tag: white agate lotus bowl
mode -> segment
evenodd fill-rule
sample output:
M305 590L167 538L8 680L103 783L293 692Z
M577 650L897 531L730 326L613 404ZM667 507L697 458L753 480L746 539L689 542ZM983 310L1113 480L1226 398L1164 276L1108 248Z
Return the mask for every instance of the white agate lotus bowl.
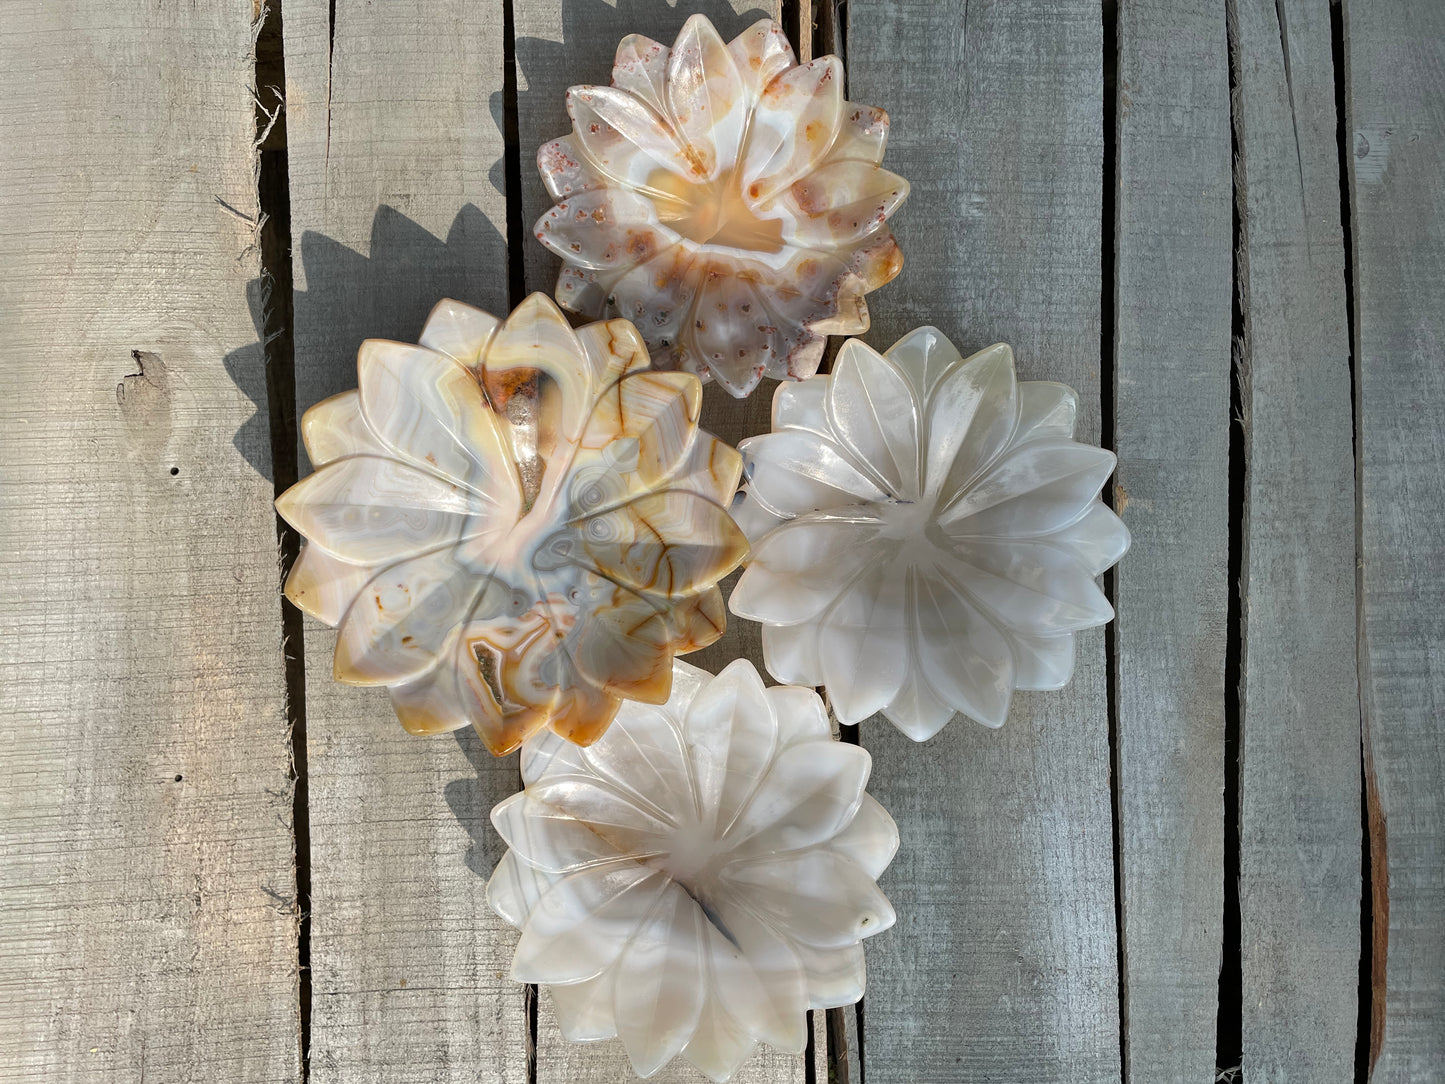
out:
M632 325L618 319L573 330L552 301L537 293L522 303L505 322L456 301L441 301L426 323L419 346L369 339L358 352L358 389L316 404L302 419L306 449L317 471L279 497L276 508L307 540L286 584L286 595L304 611L339 629L334 666L338 681L387 687L403 726L426 734L473 724L493 754L504 755L541 726L582 744L598 738L625 697L661 704L671 692L673 654L703 647L722 633L726 614L716 583L744 558L747 543L723 506L737 485L739 454L696 427L702 385L694 374L651 372L646 347Z
M895 913L875 883L899 846L893 819L864 790L872 763L866 750L832 740L823 702L811 688L765 687L752 663L740 659L715 677L681 661L675 662L671 698L659 707L626 702L606 735L584 750L543 731L528 741L521 754L525 790L494 807L491 820L510 847L488 883L488 902L502 918L522 931L511 970L514 980L548 986L562 1032L574 1042L620 1037L639 1076L648 1077L679 1053L714 1081L727 1081L761 1041L795 1054L806 1048L805 1011L853 1003L864 993L863 939L891 926Z
M672 48L635 34L620 42L609 87L577 86L567 92L573 132L539 149L538 168L556 205L537 222L535 236L564 261L555 296L565 308L593 317L618 314L636 323L660 368L679 368L714 377L734 396L746 396L764 375L801 379L816 372L828 334L856 334L869 327L864 295L898 275L903 258L885 222L909 193L906 180L881 168L889 123L884 111L845 101L843 64L831 55L799 66L780 26L764 19L727 44L706 17L690 17Z
M844 344L830 375L778 387L773 406L773 432L742 442L749 482L735 513L753 545L752 558L729 601L733 614L761 622L766 666L780 682L826 686L833 711L847 724L881 712L908 736L921 742L937 733L957 711L991 727L1003 724L1014 689L1057 689L1072 676L1075 632L1108 622L1114 612L1094 580L1128 550L1129 532L1097 496L1116 463L1112 452L1073 442L1077 396L1061 383L1016 382L1012 350L999 343L965 359L937 329L926 326L907 335L882 356L857 339Z

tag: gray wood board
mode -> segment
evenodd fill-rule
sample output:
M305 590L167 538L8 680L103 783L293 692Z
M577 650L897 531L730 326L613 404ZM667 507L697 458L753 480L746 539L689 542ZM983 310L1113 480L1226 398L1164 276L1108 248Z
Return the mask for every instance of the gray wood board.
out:
M1097 629L1080 637L1074 681L1061 693L1017 693L1009 722L995 732L958 717L933 741L917 747L879 716L862 724L860 738L875 756L872 790L901 826L903 846L882 883L900 915L896 928L870 941L863 1066L869 1084L995 1080L1018 1082L1117 1080L1121 1070L1104 638ZM999 340L1013 343L1021 378L1064 381L1080 391L1079 439L1098 441L1100 400L1102 101L1102 11L1090 0L989 5L916 1L852 9L848 38L850 98L888 110L893 122L885 165L911 180L911 199L892 221L906 260L901 277L868 299L875 321L868 340L882 348L916 325L935 324L967 353Z
M1438 3L1395 1L1348 5L1346 27L1352 145L1362 590L1364 705L1374 789L1372 875L1375 885L1375 1082L1436 1081L1445 1063L1445 740L1445 594L1440 571L1445 555L1445 345L1445 192L1441 183L1445 133L1445 11Z
M1126 1076L1137 1082L1208 1081L1214 1073L1223 905L1224 674L1228 596L1232 226L1229 60L1223 7L1206 0L1181 5L1160 0L1122 0L1118 26L1115 366L1116 505L1129 523L1134 546L1115 571L1117 711L1116 796L1120 829L1121 920Z
M508 978L515 933L484 904L485 881L503 850L487 820L491 806L519 787L516 759L493 760L470 731L426 738L407 735L396 721L384 690L343 687L332 680L333 633L308 619L305 628L312 885L311 963L313 980L311 1080L333 1082L476 1081L519 1084L527 1079L525 989ZM502 3L451 0L419 9L351 0L288 0L284 14L295 295L295 367L298 409L355 386L355 350L367 336L415 342L430 306L447 296L504 314L507 300L500 115L503 66Z
M247 300L259 306L250 4L118 6L96 0L64 0L9 9L0 68L0 303L7 334L0 430L0 721L0 1076L9 1081L293 1081L299 1078L295 893L289 763L263 356Z
M1237 189L1241 224L1239 285L1244 322L1241 375L1246 453L1239 803L1243 1072L1251 1080L1353 1080L1356 1035L1361 873L1360 736L1355 634L1354 509L1351 397L1332 55L1328 5L1300 0L1238 0L1235 6Z
M728 39L763 17L778 17L774 4L741 0L679 5L661 0L622 0L616 5L596 0L527 0L515 7L519 139L521 150L523 249L526 289L552 295L561 261L535 241L529 228L552 205L535 166L536 148L572 129L564 102L569 85L609 83L616 45L630 33L641 33L670 46L686 19L698 10L707 15ZM580 1045L568 1043L560 1032L548 996L539 1000L537 1047L538 1084L609 1084L633 1074L620 1042ZM713 383L705 391L701 425L731 444L768 429L773 382L767 380L747 401L734 400ZM689 662L715 672L737 657L752 658L762 671L761 641L757 625L730 616L727 631L714 645L687 657ZM802 1059L762 1047L733 1079L738 1084L801 1083L806 1077ZM700 1074L678 1058L650 1079L665 1084L693 1084ZM722 584L726 596L740 574L736 573Z

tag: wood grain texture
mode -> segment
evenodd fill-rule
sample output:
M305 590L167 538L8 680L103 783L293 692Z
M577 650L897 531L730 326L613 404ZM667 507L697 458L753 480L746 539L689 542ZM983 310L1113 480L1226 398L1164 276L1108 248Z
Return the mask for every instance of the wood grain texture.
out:
M516 935L484 903L485 880L503 849L486 820L492 805L520 786L515 758L494 761L470 732L421 739L403 733L383 690L344 687L331 679L334 634L309 620L305 627L313 913L311 1078L317 1084L463 1081L520 1084L526 1080L525 992L507 976ZM298 409L355 385L355 350L366 336L415 341L430 306L446 295L500 313L507 307L500 115L503 63L502 4L451 1L418 8L350 0L288 0L284 13L295 294L295 354Z
M744 0L681 4L655 0L623 0L615 5L599 0L526 0L515 6L518 119L525 235L524 260L526 289L552 295L560 260L533 240L528 228L552 205L535 166L535 149L572 128L565 107L566 89L575 84L608 84L617 43L630 33L641 33L670 45L688 17L699 11L708 16L725 38L731 38L762 17L780 17L777 4ZM583 1045L567 1043L560 1032L547 994L539 1000L537 1047L538 1084L610 1084L633 1076L620 1041ZM711 382L705 390L701 425L730 444L770 428L770 407L775 381L767 380L748 400L736 401ZM735 658L750 658L762 669L761 636L757 625L730 617L726 633L710 647L687 657L688 661L716 673ZM762 1047L733 1079L736 1084L801 1084L805 1079L804 1059ZM690 1065L677 1058L650 1080L666 1084L693 1084L702 1078ZM721 585L726 596L741 573L735 573ZM822 1061L825 1048L817 1047L814 1057Z
M295 892L287 731L263 358L246 300L260 273L256 241L250 5L115 5L94 0L10 4L0 35L0 307L7 333L0 418L0 784L0 1077L9 1082L222 1080L271 1084L299 1079Z
M1235 118L1238 154L1236 188L1241 223L1239 285L1244 320L1241 375L1246 453L1240 746L1240 883L1243 1067L1247 1080L1353 1080L1358 986L1361 839L1359 702L1356 669L1352 422L1333 72L1328 5L1307 0L1238 0L1234 6Z
M1208 1081L1214 1072L1223 903L1224 675L1228 595L1232 228L1228 46L1223 8L1210 0L1181 4L1153 0L1121 0L1118 27L1115 355L1115 439L1119 462L1114 499L1133 531L1133 549L1115 571L1117 710L1116 798L1120 829L1120 872L1126 1076L1135 1082Z
M898 910L898 926L870 941L863 1066L869 1084L968 1081L1110 1081L1120 1077L1120 1049L1106 689L1102 631L1081 635L1073 684L1060 693L1017 693L1008 723L995 732L958 717L935 739L920 748L878 716L860 726L861 740L875 756L871 789L901 825L902 849L881 883ZM1102 125L1102 11L1096 2L981 4L909 0L852 7L848 37L850 97L888 110L893 120L886 164L912 182L911 200L892 221L906 260L901 277L868 299L875 319L867 340L882 348L916 325L935 324L966 353L1000 340L1013 343L1021 378L1069 382L1080 392L1079 439L1099 438Z
M1445 10L1438 4L1398 1L1348 5L1347 42L1353 183L1363 640L1363 699L1378 807L1371 812L1380 830L1372 856L1377 976L1374 1009L1382 1025L1373 1080L1380 1084L1437 1080L1445 1061L1445 760L1445 589L1440 572L1445 553L1445 449L1441 436L1445 405L1445 196L1441 183L1445 150Z

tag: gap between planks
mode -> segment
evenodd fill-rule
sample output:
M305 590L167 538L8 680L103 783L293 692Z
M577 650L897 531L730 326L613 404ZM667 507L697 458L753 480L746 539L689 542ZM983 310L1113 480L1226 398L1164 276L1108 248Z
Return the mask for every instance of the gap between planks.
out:
M1355 280L1356 240L1354 227L1351 128L1348 105L1350 99L1348 38L1343 0L1330 0L1330 27L1336 115L1336 150L1339 171L1340 219L1343 242L1345 310L1351 394L1351 429L1355 468L1355 514L1357 669L1362 678L1360 687L1361 757L1361 865L1360 952L1355 1068L1356 1084L1368 1084L1380 1054L1385 1024L1385 969L1388 934L1388 884L1385 870L1384 827L1368 735L1368 721L1364 710L1366 643L1363 561L1363 511L1360 388L1356 366L1359 354Z
M1228 485L1229 518L1227 639L1225 656L1224 827L1223 935L1216 1027L1216 1080L1233 1082L1242 1070L1242 936L1239 891L1240 855L1239 816L1239 744L1243 641L1242 634L1242 599L1245 573L1243 565L1246 507L1246 449L1244 386L1248 378L1245 370L1247 289L1248 282L1242 234L1238 100L1238 20L1236 0L1226 0L1226 30L1231 117L1232 211L1232 308Z
M260 3L255 30L256 172L263 296L261 333L265 370L274 491L278 497L298 481L297 428L294 365L291 228L285 106L286 85L281 0ZM302 1084L309 1078L311 993L310 950L311 877L305 698L304 629L302 613L282 595L281 611L287 718L290 734L297 925L298 1062ZM279 515L275 516L280 577L278 591L299 551L300 537Z
M1119 281L1117 263L1118 252L1119 124L1119 0L1102 0L1102 125L1103 145L1101 197L1100 350L1100 446L1117 454L1116 419L1116 364ZM1123 902L1123 816L1119 724L1119 659L1116 621L1109 621L1104 630L1106 710L1110 776L1116 946L1118 990L1120 1081L1128 1081L1127 1005L1127 966ZM1108 604L1117 612L1117 571L1113 566L1103 574L1103 588ZM1116 476L1105 485L1102 499L1109 508L1119 514Z

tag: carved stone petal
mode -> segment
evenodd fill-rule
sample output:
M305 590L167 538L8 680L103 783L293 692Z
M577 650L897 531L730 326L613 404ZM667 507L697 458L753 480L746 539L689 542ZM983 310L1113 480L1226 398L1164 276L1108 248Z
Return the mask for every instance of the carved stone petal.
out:
M765 662L769 673L778 680L798 685L818 686L823 684L823 671L818 649L819 627L810 621L793 625L764 625L761 631L762 644Z
M765 87L777 76L796 65L796 60L790 43L781 27L767 18L753 24L729 44L739 71L742 75L751 102L756 102Z
M863 945L860 943L822 949L799 943L794 946L806 971L808 1008L818 1010L855 1004L863 996L866 976Z
M800 514L819 509L835 509L853 503L875 503L886 498L884 491L830 441L814 439L795 430L782 431L750 438L740 444L740 452L756 466L750 473L749 493L766 507L783 514Z
M519 860L515 853L509 850L498 863L487 885L487 902L494 912L515 927L522 928L538 902L552 881L533 867Z
M288 575L285 586L285 595L299 609L333 627L339 625L353 601L378 570L378 566L354 564L333 556L319 547L304 541Z
M778 753L768 772L726 830L725 837L737 860L748 860L764 853L779 853L812 847L830 840L846 827L856 815L870 771L871 758L857 747L839 742L795 744Z
M466 487L480 499L495 506L498 515L515 521L522 501L515 466L495 413L490 409L475 378L450 357L419 346L368 339L357 356L362 411L370 429L385 443L390 454Z
M737 567L748 553L747 540L723 508L697 495L679 489L648 493L609 511L594 515L580 522L586 564L629 589L668 599L682 598L711 585Z
M547 991L551 998L560 1029L567 1040L575 1042L589 1042L616 1037L617 1030L613 1009L613 980L609 973L574 984L547 986Z
M778 725L778 750L807 741L831 740L831 727L823 701L811 689L799 688L788 685L767 687L766 695Z
M496 522L489 514L495 511L486 499L400 461L359 454L333 462L291 488L277 500L277 511L304 536L337 557L354 563L377 564L422 554L457 541L469 530L477 533Z
M691 749L698 790L698 810L704 824L720 835L727 832L758 789L774 755L777 744L777 725L761 680L755 669L743 659L730 664L690 703L683 730Z
M841 594L824 617L818 636L818 648L831 703L840 722L852 725L885 708L896 697L908 668L907 647L911 621L903 598L907 569L897 562L879 561Z
M551 873L564 874L585 868L617 861L619 847L626 847L639 856L646 856L652 835L644 833L627 834L619 826L609 826L607 840L567 811L524 791L515 795L493 808L490 821L507 845L527 864Z
M846 159L825 163L792 184L759 209L761 213L782 215L784 236L800 247L831 249L856 245L872 234L884 229L888 218L902 205L909 193L909 185L905 179L870 162Z
M738 1019L747 1021L758 1039L786 1053L801 1054L805 1047L806 974L797 952L786 938L748 908L736 902L736 893L719 893L713 905L719 922L728 932L756 979L760 997L753 991L750 1005L737 996L742 990L721 989L725 1006Z
M906 377L888 360L857 340L848 340L838 354L825 398L826 422L853 454L855 461L872 466L889 492L902 499L918 500L920 493L920 407Z
M426 322L419 340L421 346L442 353L469 368L475 368L480 362L501 322L495 316L469 305L445 298L434 307Z
M837 57L822 57L783 72L765 87L753 116L753 125L742 169L743 187L749 198L764 203L820 163L831 147L843 120L843 68Z
M754 549L752 559L728 601L732 612L771 625L796 624L816 618L880 557L878 524L815 516L791 520L763 537Z
M656 171L663 170L689 182L705 178L705 168L701 162L689 159L687 151L656 113L635 97L613 87L578 86L567 93L567 109L573 121L576 144L592 166L612 181L625 188L646 190L667 199L668 190L656 188L652 180Z
M919 625L914 645L922 679L940 702L988 726L1000 727L1006 717L1015 682L1015 662L1009 645L999 628L946 581L937 579L917 584L915 602ZM924 715L924 720L937 720L937 716Z
M561 984L593 978L615 962L652 909L672 885L663 875L638 865L624 863L585 869L554 882L530 912L514 957L512 972L513 981Z
M669 55L668 47L640 34L631 34L621 40L616 51L612 73L612 85L639 98L659 114L667 114L665 87Z
M865 792L856 815L850 824L828 842L830 849L847 857L876 879L885 871L898 850L900 839L897 826L893 819L876 799Z
M678 134L686 141L692 160L701 166L703 175L711 181L723 170L735 164L747 128L752 104L731 51L708 19L690 18L684 25L670 53L667 64L666 103Z
M647 261L678 243L677 235L660 224L654 205L635 193L614 188L590 188L566 196L539 219L534 230L536 238L546 247L576 266L598 272L616 274Z
M1017 669L1015 677L1016 688L1028 690L1052 690L1062 688L1071 678L1074 666L1076 641L1073 635L1064 634L1050 637L1017 635L1013 639Z
M1046 542L1014 539L1000 542L978 540L968 545L967 556L952 567L939 566L943 575L1001 626L1027 634L1048 635L1088 628L1106 623L1114 612L1088 569L1071 554Z
M1003 456L946 507L938 520L952 538L1024 537L1048 534L1063 529L1085 514L1114 468L1116 456L1106 450L1053 438L1031 441Z
M722 876L746 890L751 904L799 943L817 948L845 948L874 933L892 927L897 916L872 877L845 857L825 850L814 850L793 854L784 854L730 866Z
M319 468L337 459L356 454L385 454L385 449L378 437L371 431L362 415L359 394L354 390L331 397L316 404L304 413L301 424L301 434L308 456L314 468Z
M846 101L843 106L843 117L838 134L828 156L828 162L849 160L878 164L884 156L889 128L889 116L883 109Z
M923 326L907 333L885 352L911 380L920 403L927 403L939 381L963 361L961 354L947 337L935 327Z
M617 963L614 1010L618 1033L639 1076L647 1078L682 1051L696 1029L707 994L706 974L703 956L707 939L707 922L699 905L675 883L671 884L630 939Z
M1131 540L1129 532L1117 515L1101 503L1094 501L1082 516L1056 534L1048 536L1050 542L1065 547L1083 562L1091 574L1097 576L1118 562L1128 550Z
M933 737L954 718L957 709L932 688L922 671L921 650L914 646L910 651L910 666L896 699L882 713L903 733L916 742L923 742Z
M335 677L350 684L389 685L410 680L436 664L447 646L453 629L468 618L481 595L500 594L499 609L511 594L456 563L448 550L440 550L382 569L363 589L340 625L334 662Z
M757 1043L739 1022L726 1010L720 997L714 996L704 1005L695 1033L683 1051L683 1056L706 1077L717 1084L724 1084L738 1071L755 1050ZM709 963L719 985L726 983L731 989L751 979L751 985L731 994L731 1002L744 1005L756 1004L762 995L755 978L747 969L726 966L735 952L731 944L715 930L710 930L707 947L710 957Z
M949 498L960 492L1003 448L1017 427L1018 403L1012 352L1008 345L1000 344L978 353L943 376L929 394L927 428L930 435L926 456L927 495L930 500L942 497L946 507Z

